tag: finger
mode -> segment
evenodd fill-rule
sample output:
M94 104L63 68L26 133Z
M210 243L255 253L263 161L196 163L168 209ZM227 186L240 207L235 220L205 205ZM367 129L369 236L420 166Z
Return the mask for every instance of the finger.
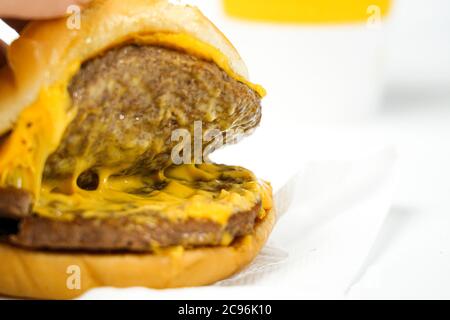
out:
M3 21L18 32L20 33L20 32L26 25L29 21L25 20L11 19L3 19Z
M65 15L69 6L72 5L77 5L82 6L91 1L89 0L17 0L13 1L5 0L0 0L0 16L7 18L24 19L22 20L31 19L47 19Z
M5 43L0 39L0 68L4 66L5 65L7 61L6 58L6 54L7 44Z

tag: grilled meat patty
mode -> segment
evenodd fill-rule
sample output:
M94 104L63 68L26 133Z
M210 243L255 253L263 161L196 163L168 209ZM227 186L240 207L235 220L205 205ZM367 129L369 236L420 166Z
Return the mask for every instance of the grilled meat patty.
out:
M32 205L32 198L30 194L26 191L18 190L14 188L0 188L0 217L16 219L18 218L25 217L30 213Z
M103 55L85 63L70 84L69 90L78 113L75 119L69 126L57 151L48 159L45 170L45 178L66 177L74 173L77 158L81 158L93 168L101 166L116 167L125 165L123 172L130 173L159 169L169 163L172 149L178 143L170 141L172 133L175 129L186 128L193 132L194 121L202 121L203 130L215 129L225 132L231 129L240 129L247 131L254 128L259 124L261 117L260 97L252 89L230 77L215 64L178 51L152 46L127 45L123 47L112 49Z
M152 251L156 249L179 245L185 248L226 244L234 238L252 233L262 211L262 199L258 200L261 195L256 194L254 205L250 210L238 206L231 216L223 223L212 221L205 212L197 218L188 218L173 216L168 212L164 213L155 208L151 209L137 207L132 203L122 203L120 199L110 198L120 207L105 208L100 205L93 208L82 209L72 205L68 206L58 197L56 202L45 203L47 209L46 214L10 215L0 219L0 238L7 242L27 248L61 250L108 251ZM255 176L243 168L211 164L195 166L196 170L206 173L207 168L216 170L218 174L201 180L188 180L172 177L170 172L182 167L172 166L165 170L166 176L155 186L130 191L133 195L151 199L153 195L159 198L159 194L165 195L158 199L172 198L171 193L175 185L179 185L183 192L196 192L209 195L209 202L219 201L223 193L245 194L254 192L251 186L255 183ZM22 206L27 203L26 194L10 188L8 197L4 197L4 207ZM179 194L174 201L181 208L192 206L190 196ZM88 198L90 192L83 192ZM116 208L123 208L123 212Z
M170 163L170 154L176 142L171 142L171 134L175 129L184 128L192 133L194 121L202 121L203 130L217 129L223 134L233 129L239 129L245 132L254 128L259 124L261 117L260 96L247 86L231 78L215 64L175 50L151 46L128 45L110 50L103 55L84 63L68 88L78 114L67 128L59 148L48 158L44 172L44 180L69 180L75 178L82 189L94 191L98 184L97 167L120 168L116 175L143 175L167 167ZM150 251L156 248L180 245L188 247L219 245L226 240L252 233L258 214L262 207L260 202L252 209L234 213L226 224L222 225L206 219L191 219L173 222L154 212L140 213L153 217L153 224L139 224L126 217L100 219L77 216L73 221L63 221L39 216L30 212L32 198L25 192L13 189L0 189L0 235L6 242L30 248L99 251L127 250L132 251ZM80 159L90 168L77 177L77 163ZM230 181L223 181L222 186L226 191Z
M252 233L257 219L257 215L261 208L261 204L257 204L251 211L237 213L232 216L226 226L221 225L205 219L191 219L184 221L173 222L155 215L155 222L151 224L139 224L125 217L102 220L80 218L70 222L59 221L38 217L29 217L22 219L17 228L18 232L8 237L8 241L13 244L28 248L41 249L55 249L93 251L129 251L142 252L174 246L182 246L186 248L202 246L226 245L234 238Z

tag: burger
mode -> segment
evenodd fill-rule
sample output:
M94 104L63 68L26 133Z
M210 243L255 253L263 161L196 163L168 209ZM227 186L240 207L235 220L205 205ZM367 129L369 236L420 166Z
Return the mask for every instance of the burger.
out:
M250 82L246 67L236 50L221 32L195 7L170 3L164 0L96 0L80 13L78 29L69 24L66 18L30 23L8 50L8 64L0 72L0 294L17 297L61 299L76 297L95 287L111 286L120 288L138 286L158 289L208 285L229 277L248 265L259 252L269 235L275 221L270 184L260 180L248 169L212 163L208 157L216 148L208 148L207 139L200 142L206 161L193 159L191 150L181 150L173 134L180 131L195 136L195 123L200 121L204 130L215 133L210 140L219 140L235 129L248 134L259 124L261 117L261 100L265 93L263 88ZM174 150L179 150L184 162L174 161Z

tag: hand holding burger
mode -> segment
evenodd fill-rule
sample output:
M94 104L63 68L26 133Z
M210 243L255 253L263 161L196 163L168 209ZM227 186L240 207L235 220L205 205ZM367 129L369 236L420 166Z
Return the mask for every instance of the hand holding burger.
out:
M68 7L71 5L79 5L81 6L86 4L91 0L61 0L57 1L51 0L17 0L13 1L7 0L0 0L0 18L5 20L4 21L19 33L29 20L34 20L54 18L60 17L65 15ZM0 66L3 66L6 62L6 56L7 44L0 39Z

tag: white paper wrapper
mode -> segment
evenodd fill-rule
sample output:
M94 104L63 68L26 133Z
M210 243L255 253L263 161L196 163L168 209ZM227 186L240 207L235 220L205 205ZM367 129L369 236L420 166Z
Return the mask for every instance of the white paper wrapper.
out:
M367 267L366 260L374 243L390 207L395 186L395 176L396 152L390 147L370 156L353 161L315 162L309 164L276 193L275 200L278 212L278 222L268 244L250 266L232 278L208 287L167 290L152 290L140 288L121 289L105 288L92 290L81 298L88 299L271 299L343 297L359 279Z

